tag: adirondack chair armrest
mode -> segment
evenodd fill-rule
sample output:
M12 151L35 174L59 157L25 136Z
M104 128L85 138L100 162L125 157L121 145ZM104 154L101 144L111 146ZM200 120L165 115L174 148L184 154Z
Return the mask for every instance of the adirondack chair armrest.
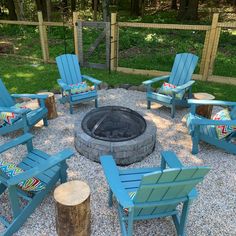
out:
M162 159L161 160L161 168L164 169L166 168L166 164L167 165L171 168L179 168L183 167L182 163L179 160L175 153L171 151L162 151L161 154Z
M74 151L68 148L42 162L37 166L30 169L20 174L10 178L7 182L8 185L15 185L23 181L33 177L37 177L37 175L38 175L58 164L63 161L71 157L74 153Z
M236 126L236 120L214 120L208 119L203 117L202 119L198 117L199 118L195 117L197 118L192 117L190 122L192 126L193 125L212 125L216 126L221 125L232 126Z
M86 75L82 75L82 78L87 80L96 85L98 85L102 83L103 82L92 77Z
M0 107L0 112L12 112L17 114L21 114L21 115L25 114L31 110L29 109L25 109L10 107Z
M120 180L119 173L119 171L112 156L109 155L105 155L100 157L101 164L103 168L104 173L109 186L116 198L120 205L125 208L129 208L134 206L134 205L127 192L124 188Z
M200 105L209 105L224 106L236 106L236 102L223 101L217 100L202 100L192 99L188 99L188 104L193 105L199 106Z
M178 86L171 91L174 93L178 93L184 90L187 90L196 82L192 80L190 81L189 81L186 83L180 86Z
M57 81L60 87L65 91L71 90L71 88L65 83L60 79L57 80Z
M188 199L191 200L196 199L198 195L198 193L196 189L197 188L193 188L189 194L188 195Z
M24 98L39 99L45 99L49 96L45 94L12 94L10 95L14 98Z
M155 77L155 78L148 80L142 82L142 84L146 86L150 86L152 84L156 82L158 82L162 80L169 80L170 76L171 75L167 75L165 76Z
M19 145L24 144L28 141L32 139L33 137L33 135L29 133L27 133L14 139L0 146L0 153L2 153L6 151L7 151L7 150Z

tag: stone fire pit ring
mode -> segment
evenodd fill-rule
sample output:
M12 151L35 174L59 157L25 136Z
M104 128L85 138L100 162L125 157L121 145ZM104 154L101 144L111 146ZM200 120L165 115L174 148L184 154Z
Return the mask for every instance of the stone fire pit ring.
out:
M81 125L82 121L86 114L84 116L80 116L75 123L75 136L74 141L76 150L82 155L95 162L100 162L99 157L102 155L113 155L115 160L118 165L128 165L142 160L150 154L152 153L155 147L156 139L156 127L154 123L148 115L137 112L142 115L146 122L146 128L144 133L137 137L130 140L123 141L117 142L113 142L101 140L94 138L85 133Z

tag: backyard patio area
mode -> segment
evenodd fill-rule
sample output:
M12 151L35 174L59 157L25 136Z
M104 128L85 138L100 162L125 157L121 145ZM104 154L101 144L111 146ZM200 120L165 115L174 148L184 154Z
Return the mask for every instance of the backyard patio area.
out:
M202 183L197 186L199 195L191 207L186 230L186 235L197 236L236 235L236 222L235 218L236 206L235 202L236 196L236 174L235 172L236 160L235 156L205 143L200 142L200 150L198 155L191 155L192 145L191 137L188 133L184 116L188 113L188 109L177 109L176 115L173 120L170 116L170 109L153 103L151 110L147 110L146 103L146 93L137 91L132 91L119 88L119 89L98 90L99 106L103 106L114 105L127 107L143 114L148 114L157 127L155 151L142 161L131 165L128 167L151 167L160 165L160 152L164 150L171 150L175 152L184 165L191 166L209 166L211 170ZM121 235L119 222L116 207L109 208L107 200L108 188L102 168L99 163L93 162L78 153L74 147L74 124L78 119L89 111L95 106L93 101L76 106L73 116L69 112L69 105L63 105L59 103L59 95L56 95L57 103L58 118L49 121L48 127L34 127L31 133L38 137L33 140L35 147L51 154L57 153L64 148L70 147L75 150L75 155L67 161L68 167L68 181L73 180L81 180L87 182L91 189L91 235L97 236L108 235L114 236ZM53 193L50 193L15 235L56 235L55 216L55 203L53 197ZM175 235L175 228L171 218L167 218L136 222L134 226L134 235ZM19 163L25 150L23 147L18 147L1 156L3 160ZM0 215L9 216L9 212L8 199L5 193L0 199L1 210ZM0 136L0 144L15 137L12 135Z

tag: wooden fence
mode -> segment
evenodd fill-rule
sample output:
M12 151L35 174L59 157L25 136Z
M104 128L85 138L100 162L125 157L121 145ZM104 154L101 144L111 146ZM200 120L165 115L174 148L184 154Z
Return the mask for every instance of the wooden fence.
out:
M213 82L232 84L236 85L236 78L231 77L217 76L213 75L213 68L215 60L217 54L220 35L222 29L236 29L236 22L232 23L226 23L218 21L219 17L219 13L215 13L213 16L212 23L211 25L191 25L169 24L143 23L117 22L117 14L112 12L111 17L111 40L109 41L110 45L110 69L114 71L118 71L126 73L137 74L141 74L153 76L164 75L168 73L163 71L134 69L123 67L119 67L119 57L118 59L119 51L119 29L122 27L135 27L142 28L163 29L186 30L198 30L206 32L205 37L204 45L200 65L200 74L194 74L194 79L200 80L215 81ZM47 31L47 26L68 26L73 27L74 37L74 44L75 54L79 56L79 44L81 48L78 35L79 34L77 24L78 18L79 16L77 12L73 12L73 19L72 23L54 22L47 22L43 21L42 13L38 11L38 22L16 21L0 20L0 24L7 24L28 25L39 26L39 31L43 60L45 63L50 62L49 55L49 51Z
M200 80L215 81L213 82L232 84L236 85L236 78L231 77L217 76L213 75L213 69L215 60L217 53L219 43L220 35L222 28L231 29L236 29L236 22L232 23L226 23L218 22L219 17L219 13L213 14L212 25L191 25L169 24L141 23L121 22L116 22L116 13L112 13L112 23L113 27L111 32L112 36L111 43L111 52L113 52L113 56L111 58L111 69L117 71L127 73L148 75L152 76L156 76L168 74L168 72L153 70L149 70L135 69L123 67L119 67L119 60L118 56L119 48L119 29L123 27L151 28L154 29L163 29L186 30L195 30L206 31L204 44L200 66L200 74L194 74L194 79Z

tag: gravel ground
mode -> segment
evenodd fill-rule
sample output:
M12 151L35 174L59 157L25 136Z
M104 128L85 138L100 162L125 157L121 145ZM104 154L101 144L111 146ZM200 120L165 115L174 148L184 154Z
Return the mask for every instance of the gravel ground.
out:
M130 167L134 167L155 166L160 164L160 151L165 150L174 150L185 165L206 165L212 168L202 184L198 184L199 196L194 202L190 210L189 219L187 226L187 235L196 236L236 235L236 221L235 217L236 209L236 176L235 172L236 160L235 156L231 155L204 143L200 144L200 153L197 155L191 155L191 140L184 121L184 116L187 112L186 108L178 110L175 119L170 119L170 109L161 107L157 104L152 104L152 110L146 110L145 93L136 91L130 91L122 89L113 89L109 90L100 90L99 105L119 105L128 107L137 111L141 111L147 113L151 116L157 127L157 138L155 151L141 162L130 165ZM98 236L113 236L120 235L120 229L118 221L117 212L115 207L109 209L107 203L108 188L100 164L92 162L77 153L67 162L69 166L68 173L69 180L73 180L77 179L85 181L90 185L91 191L91 209L92 213L91 222L91 235ZM75 114L70 115L68 106L58 105L59 118L49 121L49 127L35 127L32 131L35 137L34 142L35 147L51 154L56 153L64 148L69 147L74 148L74 123L77 117L87 112L93 108L94 104L93 101L79 106L75 111ZM55 207L52 192L34 212L15 235L56 235L55 226ZM135 223L134 230L134 235L176 235L174 226L172 222L171 218L166 218L139 222ZM18 163L26 149L24 147L18 147L1 156L5 160L12 161ZM7 195L3 195L0 199L0 213L8 214L9 210ZM10 136L0 137L0 144L14 136Z

